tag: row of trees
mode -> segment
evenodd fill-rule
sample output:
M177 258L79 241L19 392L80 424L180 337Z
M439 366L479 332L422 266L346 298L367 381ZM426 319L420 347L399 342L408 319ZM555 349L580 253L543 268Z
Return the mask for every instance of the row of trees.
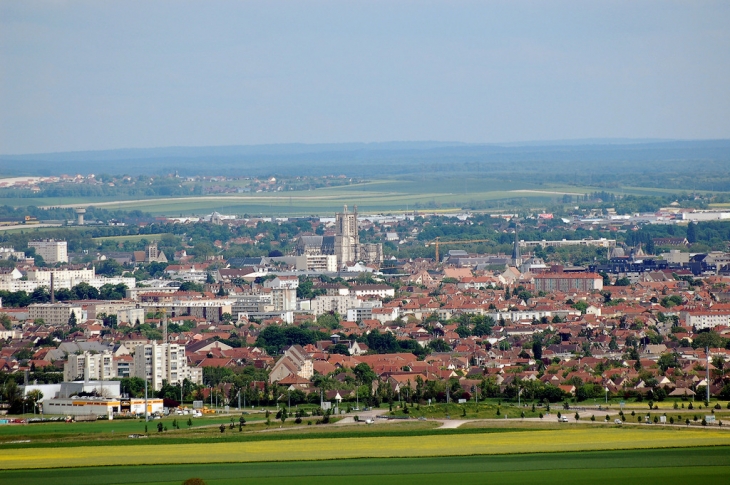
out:
M62 288L54 291L55 299L59 301L82 300L116 300L124 298L126 295L127 286L123 284L105 284L98 289L86 283L81 283L69 289ZM4 305L8 307L24 307L34 303L47 303L51 301L50 289L42 285L30 293L21 290L17 292L0 291L0 297Z

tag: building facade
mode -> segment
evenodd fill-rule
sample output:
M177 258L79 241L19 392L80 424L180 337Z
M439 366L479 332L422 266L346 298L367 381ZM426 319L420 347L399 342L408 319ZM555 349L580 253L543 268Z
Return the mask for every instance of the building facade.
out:
M37 255L41 256L46 263L68 263L67 246L67 241L58 241L51 239L43 239L45 240L28 241L28 248L34 248Z
M68 324L73 313L77 323L81 323L85 320L85 316L81 306L64 303L44 303L42 304L31 304L28 308L28 318L33 320L42 319L45 324L55 326Z
M554 291L567 292L575 290L588 292L595 291L601 291L603 288L603 278L599 274L593 273L545 273L534 276L535 291L554 292Z
M192 372L188 365L185 353L185 346L176 344L160 344L153 343L144 345L140 345L135 348L133 368L132 372L133 376L148 380L152 390L159 391L162 387L164 381L171 385L181 384L186 379L196 384L202 384L201 373Z
M89 381L90 380L109 380L117 376L114 371L113 356L111 352L107 351L102 353L96 353L84 352L80 354L70 354L67 361L64 365L64 381L69 382L79 380Z

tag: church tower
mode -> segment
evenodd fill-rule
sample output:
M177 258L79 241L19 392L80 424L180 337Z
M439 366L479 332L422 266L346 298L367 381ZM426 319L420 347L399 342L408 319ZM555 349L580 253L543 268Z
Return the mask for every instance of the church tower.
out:
M354 212L350 213L346 204L342 213L337 213L335 224L336 228L335 243L335 253L337 257L337 262L340 267L344 264L357 262L360 257L360 248L357 218L357 206L354 207Z
M518 235L517 231L515 230L514 242L513 247L512 258L512 262L513 266L517 267L522 264L522 260L520 252L519 242Z

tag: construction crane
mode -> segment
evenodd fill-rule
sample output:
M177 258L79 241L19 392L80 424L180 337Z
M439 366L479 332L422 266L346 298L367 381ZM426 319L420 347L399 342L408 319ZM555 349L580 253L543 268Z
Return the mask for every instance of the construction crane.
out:
M493 239L485 239L465 240L445 241L441 242L439 236L432 241L426 243L426 247L432 244L435 245L435 259L438 264L439 260L439 249L440 245L450 245L469 244L474 243L493 242Z

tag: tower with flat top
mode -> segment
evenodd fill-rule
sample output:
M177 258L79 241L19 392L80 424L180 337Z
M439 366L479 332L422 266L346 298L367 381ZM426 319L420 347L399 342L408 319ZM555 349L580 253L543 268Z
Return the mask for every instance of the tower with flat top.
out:
M357 262L360 258L360 247L357 218L357 206L355 206L353 212L349 212L346 204L342 213L336 213L335 230L336 230L335 239L335 254L337 257L338 268L344 264Z

